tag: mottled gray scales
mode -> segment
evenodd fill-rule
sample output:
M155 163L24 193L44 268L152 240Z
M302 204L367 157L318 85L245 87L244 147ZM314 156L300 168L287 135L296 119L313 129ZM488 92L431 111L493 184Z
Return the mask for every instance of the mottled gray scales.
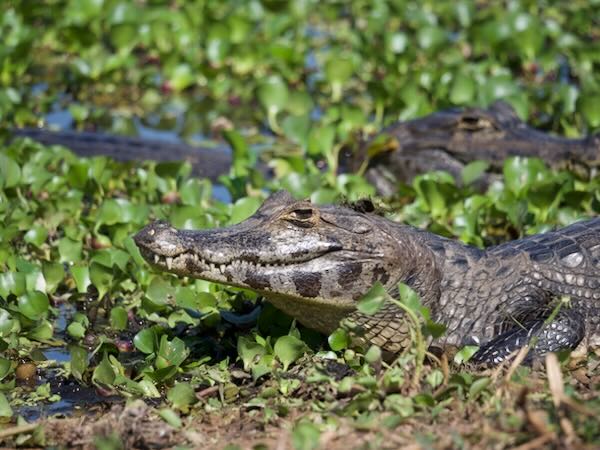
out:
M392 296L397 295L397 282L404 282L415 289L435 320L447 326L447 333L432 343L437 346L458 346L472 338L483 344L476 360L491 363L499 362L537 336L537 343L531 354L535 356L550 351L573 348L581 342L590 347L600 346L600 218L580 222L562 229L528 237L484 250L479 249L392 221L366 211L371 209L336 206L316 206L307 201L296 201L288 193L280 192L267 199L256 214L240 224L220 229L195 231L175 229L165 222L151 223L134 237L144 259L159 269L258 291L276 306L305 325L325 333L333 331L342 319L348 318L355 323L355 332L366 344L375 343L390 352L401 352L410 342L410 324L401 309L389 303L372 317L357 313L356 302L379 280ZM558 304L561 312L552 323L545 323Z

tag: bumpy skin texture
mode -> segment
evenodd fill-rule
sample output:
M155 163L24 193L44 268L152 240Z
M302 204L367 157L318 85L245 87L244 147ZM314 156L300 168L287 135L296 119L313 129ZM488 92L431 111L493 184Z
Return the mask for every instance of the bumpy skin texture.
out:
M350 168L358 168L366 158L370 148L378 148L377 156L370 159L366 176L383 195L395 192L397 180L408 183L418 174L433 170L444 170L450 173L460 182L461 172L465 165L473 161L487 161L490 165L490 170L479 182L480 187L484 187L495 179L493 172L501 172L504 159L511 156L538 157L554 168L569 168L584 178L592 176L600 164L600 134L581 139L568 139L551 135L532 128L520 120L510 105L500 101L491 105L489 109L472 108L441 111L421 118L392 125L364 145L357 154L351 156Z
M484 363L498 363L536 337L531 356L564 349L573 349L580 344L600 347L600 218L577 223L559 230L529 237L482 250L389 220L377 215L342 206L316 206L306 201L297 201L284 191L270 197L254 215L242 223L227 228L197 231L175 229L163 220L149 224L134 237L144 259L155 267L179 274L257 290L282 310L306 326L325 333L333 331L342 319L349 318L355 323L362 338L396 354L409 344L410 332L406 318L400 309L390 304L373 316L365 316L355 310L356 301L378 280L392 293L400 282L406 283L419 293L424 304L430 308L433 319L447 325L447 333L432 345L457 347L474 341L482 345L474 360Z

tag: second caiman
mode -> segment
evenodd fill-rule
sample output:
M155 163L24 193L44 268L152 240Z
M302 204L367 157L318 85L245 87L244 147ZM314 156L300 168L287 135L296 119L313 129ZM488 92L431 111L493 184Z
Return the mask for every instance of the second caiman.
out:
M394 296L399 282L407 284L418 293L436 321L444 324L448 331L432 345L456 347L477 341L481 346L473 361L497 364L535 338L529 357L566 349L600 347L600 218L579 222L559 230L531 236L483 250L390 220L361 208L338 206L317 206L307 201L296 201L287 192L280 192L268 198L257 212L242 223L225 228L198 231L174 229L165 221L150 223L133 238L144 258L156 268L178 274L251 289L263 294L270 302L308 327L326 333L333 332L342 319L349 318L355 325L354 331L367 342L373 343L392 353L400 352L410 344L409 322L403 311L391 302L371 317L357 311L356 302L378 281Z
M570 139L549 134L529 126L520 119L508 103L498 101L486 109L474 107L441 111L414 120L399 122L386 128L365 144L354 154L349 152L342 155L342 165L353 172L366 163L366 177L377 189L380 194L391 195L396 191L398 181L410 184L415 176L434 170L442 170L451 173L460 184L462 170L469 162L484 161L488 163L488 170L478 181L479 188L484 188L496 178L496 173L501 172L505 160L512 156L540 158L553 169L569 169L585 180L595 175L600 164L600 135L592 135L579 139Z

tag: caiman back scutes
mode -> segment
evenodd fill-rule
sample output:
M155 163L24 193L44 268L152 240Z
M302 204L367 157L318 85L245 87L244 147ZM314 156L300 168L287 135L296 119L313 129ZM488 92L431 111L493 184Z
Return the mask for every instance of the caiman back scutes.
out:
M593 346L600 346L600 218L580 222L559 230L535 235L484 250L391 221L363 210L331 205L317 206L307 201L296 201L288 193L280 192L267 199L257 213L242 223L226 228L196 231L174 229L164 222L151 223L134 237L145 259L158 269L235 286L253 289L304 325L326 333L332 332L343 318L350 318L361 331L363 340L379 345L389 352L399 352L411 341L407 319L399 308L389 304L372 317L356 313L356 303L378 280L393 296L399 282L408 284L420 295L422 303L431 310L432 319L446 326L447 334L432 343L439 346L478 342L483 346L475 359L480 362L497 363L528 343L535 333L538 343L531 354L573 348L581 342ZM559 304L561 309L551 324L544 323Z

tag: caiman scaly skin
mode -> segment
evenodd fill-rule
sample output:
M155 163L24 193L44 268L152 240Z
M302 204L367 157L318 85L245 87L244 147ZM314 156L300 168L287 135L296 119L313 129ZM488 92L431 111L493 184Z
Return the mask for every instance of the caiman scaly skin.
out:
M362 315L355 309L356 302L378 280L393 294L398 282L405 282L419 293L424 304L430 308L433 319L446 325L448 332L433 345L456 347L474 341L482 343L474 361L497 364L537 335L536 343L529 354L533 356L563 349L598 347L600 343L600 218L579 222L559 230L536 235L482 250L360 210L341 206L317 206L305 201L296 201L285 191L270 196L253 216L239 224L225 228L197 231L175 229L162 220L152 223L135 235L135 241L145 259L159 269L186 276L252 289L262 294L276 306L306 326L325 333L331 333L345 317L357 325L361 337L395 354L409 343L410 331L403 312L391 303L373 316ZM559 311L550 323L544 323L553 312Z
M501 172L505 159L511 156L538 157L553 168L567 168L585 179L593 176L600 165L600 135L593 135L580 139L569 139L555 136L530 127L519 118L509 104L499 101L486 109L476 108L456 109L436 112L430 115L410 121L399 122L388 127L364 145L356 155L345 155L342 164L349 165L351 170L359 167L364 161L368 160L367 178L375 185L380 193L388 195L395 192L397 181L410 183L415 176L433 170L449 171L460 183L462 170L468 163L479 160L488 162L490 166L488 171L478 183L482 189L495 179L494 172ZM375 149L375 156L369 159L366 155Z

